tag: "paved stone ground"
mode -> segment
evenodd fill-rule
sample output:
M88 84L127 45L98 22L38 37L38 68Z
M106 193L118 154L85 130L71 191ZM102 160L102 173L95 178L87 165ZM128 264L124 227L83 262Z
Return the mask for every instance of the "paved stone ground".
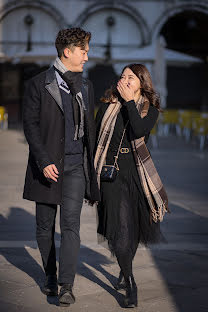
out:
M68 308L59 308L57 298L45 297L40 290L44 276L39 253L35 239L35 224L34 203L22 199L22 192L28 149L21 131L8 130L0 133L0 267L0 312L11 312L22 311L27 312L44 311L85 311L89 312L120 311L124 310L122 303L124 293L115 291L113 286L119 273L119 269L114 259L110 258L108 250L97 244L95 207L83 206L81 222L81 248L79 265L74 287L74 291L77 301ZM155 150L151 149L152 156L168 192L172 213L167 215L161 226L168 243L159 245L151 249L139 248L134 261L134 272L139 290L139 306L133 311L148 312L203 312L208 311L207 295L208 289L208 213L207 205L208 197L207 179L208 175L208 152L199 152L196 143L186 144L182 138L176 139L173 135L165 139L159 137L159 149ZM57 217L56 235L57 247L57 265L60 238L59 217Z

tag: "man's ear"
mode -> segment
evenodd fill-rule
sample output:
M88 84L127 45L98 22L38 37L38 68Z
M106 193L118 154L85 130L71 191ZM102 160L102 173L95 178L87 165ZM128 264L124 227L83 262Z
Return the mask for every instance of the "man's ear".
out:
M65 48L63 52L63 54L65 58L69 58L70 57L72 52L69 48Z

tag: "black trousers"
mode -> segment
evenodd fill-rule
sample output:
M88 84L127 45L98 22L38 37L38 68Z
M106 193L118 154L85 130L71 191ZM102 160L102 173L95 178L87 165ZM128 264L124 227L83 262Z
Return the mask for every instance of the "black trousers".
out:
M63 188L62 202L60 206L60 219L61 239L59 261L59 285L66 283L73 285L76 272L80 246L80 216L85 190L85 181L83 165L65 165L64 171ZM36 203L36 236L39 249L42 257L43 265L46 275L52 274L50 275L56 274L57 269L56 264L56 254L54 238L55 228L55 221L57 209L57 205L41 203Z

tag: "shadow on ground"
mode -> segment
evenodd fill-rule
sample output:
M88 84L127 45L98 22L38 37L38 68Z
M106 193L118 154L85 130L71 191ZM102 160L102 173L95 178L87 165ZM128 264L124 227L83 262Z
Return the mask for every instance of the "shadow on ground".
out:
M207 311L208 275L207 269L208 257L208 219L197 215L182 208L177 206L171 206L172 214L164 220L161 227L162 231L170 245L170 249L151 249L152 257L162 277L165 282L177 308L178 312L203 312ZM116 277L108 272L103 267L110 265L112 263L110 259L98 252L82 245L80 253L80 259L77 274L82 276L101 287L116 299L119 305L122 307L123 295L117 292L113 286L116 281ZM8 241L35 241L35 217L21 208L17 207L11 207L8 219L0 215L1 236L1 240ZM42 268L31 255L26 248L0 248L0 253L12 265L32 278L40 288L44 279L44 273ZM100 272L111 284L107 284L96 275L96 271ZM58 299L47 297L48 303L58 305ZM204 247L195 250L188 247L192 244ZM60 240L60 235L56 232L55 240ZM138 251L137 257L140 255Z
M80 256L77 274L78 274L97 284L105 290L115 298L120 306L122 306L122 301L123 295L116 291L113 286L116 281L116 277L106 271L103 266L111 264L112 261L100 253L85 246L81 246L80 252ZM32 241L32 246L35 239L35 217L31 214L27 212L22 208L16 207L11 207L9 216L6 218L1 215L0 214L1 235L1 240L8 241ZM0 248L0 253L8 262L18 269L30 276L41 289L45 276L42 267L31 255L26 248ZM108 281L110 282L111 286L102 281L95 273L95 270L103 274ZM47 300L50 304L58 305L58 301L57 298L48 297ZM60 234L55 233L55 240L60 240ZM59 249L57 249L57 260L59 255L58 256Z
M166 250L152 249L151 252L152 257L162 277L165 282L170 293L177 308L178 312L204 312L208 311L207 297L208 289L208 272L207 268L208 258L208 219L195 214L180 207L176 206L171 206L172 213L161 223L161 228L169 244L171 244L170 248L166 245ZM192 247L195 243L196 248Z

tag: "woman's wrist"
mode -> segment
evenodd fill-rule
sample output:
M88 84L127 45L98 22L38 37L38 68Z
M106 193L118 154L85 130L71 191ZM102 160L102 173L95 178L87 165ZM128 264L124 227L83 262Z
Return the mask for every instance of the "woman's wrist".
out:
M134 100L135 99L130 99L132 100L125 101L124 104L126 106L130 104L131 103L135 103Z

